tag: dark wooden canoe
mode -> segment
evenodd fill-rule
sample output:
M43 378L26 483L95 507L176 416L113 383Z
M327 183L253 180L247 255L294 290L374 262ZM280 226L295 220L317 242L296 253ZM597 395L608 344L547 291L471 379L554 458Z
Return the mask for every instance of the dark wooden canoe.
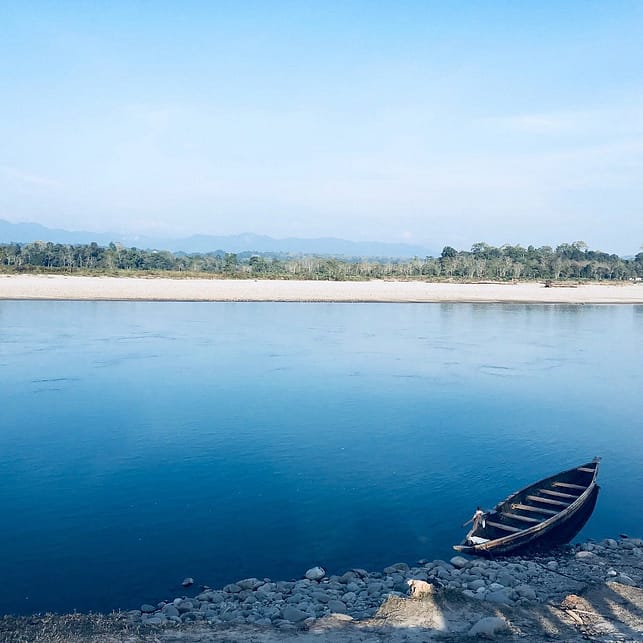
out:
M599 488L596 482L600 459L596 457L593 461L536 482L512 494L485 515L484 519L468 533L462 544L453 546L455 550L468 554L485 556L514 554L530 549L551 547L569 542L580 530L590 517L595 505Z

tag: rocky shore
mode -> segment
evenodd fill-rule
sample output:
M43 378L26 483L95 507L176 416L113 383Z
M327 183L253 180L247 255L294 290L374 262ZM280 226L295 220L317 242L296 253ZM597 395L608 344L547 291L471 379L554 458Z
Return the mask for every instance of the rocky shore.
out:
M528 641L566 640L643 641L643 540L623 537L563 547L546 554L490 560L455 556L449 560L421 561L414 565L399 562L375 573L356 568L339 575L328 575L322 567L312 567L299 579L286 581L246 578L217 589L193 584L186 578L187 594L101 618L93 632L90 615L84 623L82 615L65 632L63 616L49 616L50 640L42 621L37 639L28 624L38 628L38 618L0 620L0 640L5 641L254 641L265 643L287 640L316 641L424 641L432 639L454 641L480 637Z

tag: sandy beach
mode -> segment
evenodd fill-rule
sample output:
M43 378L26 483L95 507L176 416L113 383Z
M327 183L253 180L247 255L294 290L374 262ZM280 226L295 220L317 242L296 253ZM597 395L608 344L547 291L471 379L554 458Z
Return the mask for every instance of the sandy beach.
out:
M11 300L27 299L40 300L113 300L158 301L348 302L381 302L418 303L441 302L612 304L620 303L643 304L643 284L599 284L575 285L547 288L541 283L498 284L494 283L470 284L387 281L348 282L268 280L183 279L96 277L48 275L2 275L0 279L0 299Z

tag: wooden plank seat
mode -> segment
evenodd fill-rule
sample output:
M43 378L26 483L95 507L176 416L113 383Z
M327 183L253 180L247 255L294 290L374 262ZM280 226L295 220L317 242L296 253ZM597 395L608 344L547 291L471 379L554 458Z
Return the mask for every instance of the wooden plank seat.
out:
M568 507L571 503L540 497L538 496L528 495L526 500L530 500L533 502L538 502L550 505L553 505L563 507Z
M539 507L535 507L519 503L515 503L511 505L511 509L519 509L525 511L547 515L555 515L560 512L553 510Z
M554 482L552 486L557 487L572 489L580 490L584 491L587 487L586 486L569 483L559 482Z
M551 496L558 498L567 498L576 499L580 496L561 492L544 489L539 489L539 493L545 494Z
M595 471L595 469L593 468L583 467L579 467L575 470L588 473L594 473Z
M486 520L486 525L487 525L503 530L511 532L518 532L523 531L523 529L515 527L511 527L511 526Z
M539 519L528 516L523 516L518 514L507 512L502 512L502 516L508 518L525 522L537 524L543 521L544 518Z

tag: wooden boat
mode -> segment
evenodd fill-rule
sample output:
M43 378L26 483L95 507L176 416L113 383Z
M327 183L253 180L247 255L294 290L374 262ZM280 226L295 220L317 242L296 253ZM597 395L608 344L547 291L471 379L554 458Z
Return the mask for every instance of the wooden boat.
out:
M460 545L455 545L453 549L468 554L485 556L514 554L530 549L545 548L569 542L580 530L590 517L595 505L599 489L596 482L600 459L596 458L591 462L562 472L534 483L514 493L500 503L477 522Z

